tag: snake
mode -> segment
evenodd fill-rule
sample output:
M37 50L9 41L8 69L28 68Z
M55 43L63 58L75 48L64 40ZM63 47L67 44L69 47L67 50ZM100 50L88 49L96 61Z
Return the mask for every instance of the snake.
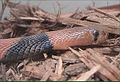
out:
M94 29L90 29L84 28L84 29L79 27L75 27L73 28L68 28L60 30L47 32L41 32L41 33L29 36L20 37L16 38L0 39L0 61L7 61L18 60L24 58L26 58L32 55L37 55L46 52L50 50L66 50L70 47L77 46L85 46L90 45L103 43L106 39L107 38L107 34L105 32L96 30Z
M70 47L77 46L83 46L94 45L99 44L99 45L105 42L108 37L108 33L107 33L103 31L98 30L91 28L87 28L76 27L72 28L64 29L60 30L47 32L44 32L37 34L29 36L20 37L16 38L0 39L0 62L3 61L10 61L17 60L29 57L30 56L35 56L48 51L53 50L66 50ZM109 6L101 7L98 9L107 10L119 10L120 8L120 4L116 4Z

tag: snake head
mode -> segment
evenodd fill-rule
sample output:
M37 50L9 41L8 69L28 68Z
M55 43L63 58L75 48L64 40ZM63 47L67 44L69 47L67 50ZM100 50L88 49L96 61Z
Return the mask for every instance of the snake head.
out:
M93 32L94 40L94 44L98 44L102 43L106 41L108 37L108 33L103 31L94 30Z

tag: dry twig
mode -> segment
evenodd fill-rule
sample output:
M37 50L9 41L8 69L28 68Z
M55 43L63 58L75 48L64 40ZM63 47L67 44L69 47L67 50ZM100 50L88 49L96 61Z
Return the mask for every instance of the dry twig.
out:
M0 20L2 20L2 17L4 13L6 7L7 7L9 0L1 0L2 8L1 12L0 13Z
M87 51L81 50L79 51L81 52L78 52L75 50L71 48L69 48L72 52L76 54L80 59L82 61L87 65L87 67L91 69L94 65L100 64L101 66L101 68L98 72L100 73L99 76L101 79L106 80L102 77L104 76L111 80L120 80L120 70L119 70L114 66L109 63L106 59L97 52L91 49L87 49Z
M77 80L74 81L86 81L94 74L98 71L100 70L101 66L99 65L96 66L94 66L94 67L90 69L91 70L87 72L82 74L81 75L78 79L77 77Z
M92 9L99 13L104 14L104 15L109 17L119 22L120 22L120 20L116 17L105 12L100 9L99 9L92 7L90 8Z

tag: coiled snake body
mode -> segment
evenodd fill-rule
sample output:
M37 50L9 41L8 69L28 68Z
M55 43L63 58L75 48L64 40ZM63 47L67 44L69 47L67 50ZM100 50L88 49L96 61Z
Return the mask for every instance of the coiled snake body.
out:
M97 31L98 30L92 29L81 29L80 27L77 27L73 28L67 29L55 31L42 33L30 36L17 38L4 39L0 39L0 61L7 60L16 60L20 58L24 58L28 56L29 55L34 55L45 52L48 50L53 49L55 50L60 49L66 49L71 46L76 46L80 45L81 46L90 45L94 43L99 43L103 42L106 38L106 33Z

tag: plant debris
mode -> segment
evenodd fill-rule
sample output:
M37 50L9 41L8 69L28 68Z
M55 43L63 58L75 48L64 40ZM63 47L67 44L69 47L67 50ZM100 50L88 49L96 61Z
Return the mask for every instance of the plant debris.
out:
M98 8L92 7L86 8L86 10L80 10L82 11L76 10L76 12L74 13L70 13L62 14L60 9L58 13L59 14L53 14L46 11L36 6L34 6L23 4L18 3L10 2L10 0L2 0L2 9L0 13L0 38L3 39L19 37L32 35L37 34L42 32L46 32L58 30L66 28L75 28L73 27L89 28L96 29L100 31L105 31L108 35L108 39L102 44L94 46L93 45L89 46L81 47L69 47L69 50L63 51L52 51L41 54L39 55L43 55L41 59L41 57L35 57L22 60L23 61L4 63L0 62L0 80L9 80L7 81L16 80L36 80L45 81L49 80L54 81L86 81L90 80L95 81L95 80L102 81L119 81L120 79L120 4L118 4L111 6ZM6 18L3 19L3 16L5 8L9 8L10 10L10 16Z

